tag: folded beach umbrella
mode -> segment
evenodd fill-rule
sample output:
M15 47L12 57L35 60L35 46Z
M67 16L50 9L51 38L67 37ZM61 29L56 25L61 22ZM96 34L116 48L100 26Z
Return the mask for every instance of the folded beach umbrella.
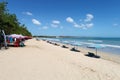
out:
M86 47L88 48L96 49L96 56L97 54L97 49L99 49L104 47L106 47L101 44L91 44Z
M96 48L102 48L104 47L100 44L91 44L87 47Z

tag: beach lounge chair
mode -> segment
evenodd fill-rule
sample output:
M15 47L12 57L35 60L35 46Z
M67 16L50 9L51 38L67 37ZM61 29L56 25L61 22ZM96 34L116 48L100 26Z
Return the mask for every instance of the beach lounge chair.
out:
M79 50L78 50L74 47L70 49L71 51L80 52Z
M94 53L90 52L87 53L89 54L85 54L85 56L94 57L96 55Z
M100 58L100 56L93 54L95 53L89 52L87 52L89 53L84 55L86 56L96 58Z
M55 43L54 44L54 45L59 46L61 46L59 44Z
M62 44L62 48L69 48L67 46L63 45Z

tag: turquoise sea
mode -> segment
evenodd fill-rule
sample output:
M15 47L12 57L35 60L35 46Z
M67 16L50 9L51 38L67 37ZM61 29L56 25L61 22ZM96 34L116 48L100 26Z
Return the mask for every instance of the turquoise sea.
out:
M98 48L98 51L101 51L110 53L118 55L120 55L120 38L105 38L91 37L75 37L65 38L61 38L57 37L59 38L43 38L45 39L57 42L60 42L65 44L69 44L82 47L94 46L94 47Z

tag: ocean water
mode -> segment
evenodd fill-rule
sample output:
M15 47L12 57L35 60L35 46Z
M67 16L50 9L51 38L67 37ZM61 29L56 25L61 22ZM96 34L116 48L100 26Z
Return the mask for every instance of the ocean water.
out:
M78 38L75 37L71 38L44 38L48 40L64 43L67 44L69 44L82 47L88 47L86 48L90 47L88 48L93 47L97 48L98 51L100 51L114 54L119 55L120 55L120 38L103 38L89 37L91 38L83 37L76 37Z

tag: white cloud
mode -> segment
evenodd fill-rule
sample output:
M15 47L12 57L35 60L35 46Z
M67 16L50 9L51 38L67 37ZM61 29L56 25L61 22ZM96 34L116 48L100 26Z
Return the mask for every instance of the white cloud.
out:
M60 26L56 24L51 24L51 27L56 28Z
M77 24L74 24L74 28L75 27L77 28L81 26Z
M26 14L31 16L34 15L30 12L26 12Z
M78 28L82 28L82 26L76 23L74 23L74 27Z
M82 23L82 25L81 23L79 28L84 29L86 28L86 25Z
M35 19L32 19L33 24L37 25L41 25L41 22Z
M60 21L56 20L53 20L52 23L55 24L60 24Z
M30 12L23 12L23 14L31 16L34 15Z
M75 26L73 27L84 29L90 28L94 26L94 24L92 23L86 23L82 24L84 23L78 24L77 23L73 25Z
M88 22L93 21L91 20L95 17L91 14L87 14L86 17L87 18L83 21Z
M74 21L71 17L67 17L66 20L66 21L70 23L74 23Z
M88 23L87 25L86 23L86 28L90 28L93 27L94 24L92 23Z
M79 19L79 21L80 23L75 22L73 18L69 17L66 18L66 21L73 24L74 27L82 29L86 29L85 30L94 26L93 22L92 24L92 19L95 17L91 14L87 14L86 17L86 19L81 20L83 19Z
M86 28L86 24L82 24L84 23L79 24L75 23L77 24L74 24L74 27L83 29Z
M44 27L41 28L45 30L48 29L48 26L44 26Z
M51 24L51 27L55 28L60 27L60 21L58 20L53 20Z

